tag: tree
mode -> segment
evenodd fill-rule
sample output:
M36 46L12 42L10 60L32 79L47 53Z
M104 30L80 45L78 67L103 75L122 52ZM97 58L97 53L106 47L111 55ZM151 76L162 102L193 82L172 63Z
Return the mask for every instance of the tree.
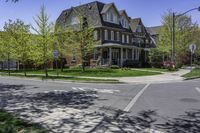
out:
M11 20L9 20L9 21L5 23L4 28L4 32L1 37L3 41L2 43L2 47L1 48L3 52L2 56L7 58L7 62L8 72L10 76L10 63L11 59L16 59L14 54L15 52L15 44L16 44L14 39L13 37L15 33L14 31L16 30L16 26L15 28L14 25L13 25Z
M70 39L70 34L71 33L68 28L68 31L61 26L57 24L55 28L55 33L56 45L55 44L54 49L58 51L59 52L59 56L61 64L61 73L63 70L63 58L67 53L68 51L69 53L68 49L68 45L69 47L71 40L70 42L71 37Z
M40 12L38 16L36 17L37 19L34 18L34 20L37 26L37 28L35 27L33 27L33 30L37 33L36 37L38 45L38 48L36 52L37 54L37 64L38 64L42 63L44 67L46 77L48 77L48 63L52 60L53 42L54 39L53 34L53 24L49 22L49 18L47 14L45 12L45 8L43 5L40 10Z
M18 64L19 62L21 63L23 67L24 74L26 77L26 64L30 61L32 56L31 54L33 49L32 50L32 45L30 43L30 35L31 37L30 29L30 25L27 25L22 21L18 19L16 21L12 21L10 20L8 24L8 27L12 33L10 37L13 40L14 52L15 59L18 60Z
M70 38L69 40L74 42L70 43L72 45L68 48L71 48L71 52L72 51L75 49L81 52L77 52L77 57L78 55L81 60L82 68L83 73L85 71L85 67L88 60L89 55L91 54L94 49L94 47L97 42L97 40L96 42L93 35L94 31L94 28L88 24L86 15L84 15L84 11L77 11L76 13L78 20L76 27L75 25L71 26L70 29L73 29L70 36L71 40ZM74 28L75 26L76 28Z
M194 36L198 31L198 26L194 23L192 23L191 18L191 17L190 17L186 15L182 16L176 17L175 28L176 26L176 39L176 56L178 63L183 64L185 64L187 61L187 56L184 55L187 55L188 49L189 44L193 43L196 40ZM157 48L158 52L162 53L166 58L166 56L170 58L171 58L172 44L172 11L169 11L163 15L162 20L162 27L159 34L159 39L157 43ZM177 14L179 14L178 12Z

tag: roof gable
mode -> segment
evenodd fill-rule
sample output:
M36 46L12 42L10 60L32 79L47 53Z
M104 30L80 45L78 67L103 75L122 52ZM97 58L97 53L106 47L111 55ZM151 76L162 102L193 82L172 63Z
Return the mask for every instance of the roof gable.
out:
M131 19L130 21L130 25L132 32L136 32L137 28L141 21L141 18L134 18L136 19Z
M122 11L119 11L120 16L123 16L123 14L130 23L130 19L125 10L120 10Z
M101 14L104 14L109 11L110 8L113 7L115 11L117 14L117 15L121 16L120 15L114 3L109 3L111 4L105 4L101 12Z
M82 14L87 18L88 24L94 27L98 27L102 26L102 19L100 15L100 11L103 6L103 3L101 3L96 1L94 2L93 2L82 5L75 7L69 8L71 9L64 10L58 18L56 22L56 24L59 24L63 26L68 25L69 20L68 20L72 14L76 14L78 13Z

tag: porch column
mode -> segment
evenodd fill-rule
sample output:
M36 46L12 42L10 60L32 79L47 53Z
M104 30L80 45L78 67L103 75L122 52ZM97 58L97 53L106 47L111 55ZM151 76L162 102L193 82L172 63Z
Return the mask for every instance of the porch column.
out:
M140 57L140 49L138 49L138 61Z
M100 48L100 54L99 61L99 65L102 65L103 63L102 64L103 60L103 48Z
M132 60L134 60L134 48L132 48Z
M126 47L126 61L128 58L128 49Z
M123 48L119 49L121 50L121 55L120 53L121 57L120 55L121 60L120 58L120 64L122 68L123 66Z
M109 64L111 67L112 63L112 48L110 46L109 51Z

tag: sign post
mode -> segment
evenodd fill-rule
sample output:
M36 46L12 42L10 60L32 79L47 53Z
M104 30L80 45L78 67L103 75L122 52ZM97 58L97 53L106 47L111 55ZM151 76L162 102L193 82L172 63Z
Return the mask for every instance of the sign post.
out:
M195 53L196 48L196 44L190 44L189 47L191 53L190 62L191 72L192 70L192 61L193 57L192 59L194 53Z
M55 59L56 63L56 68L57 78L59 76L58 69L58 62L59 52L55 50L54 52L53 50L53 55Z

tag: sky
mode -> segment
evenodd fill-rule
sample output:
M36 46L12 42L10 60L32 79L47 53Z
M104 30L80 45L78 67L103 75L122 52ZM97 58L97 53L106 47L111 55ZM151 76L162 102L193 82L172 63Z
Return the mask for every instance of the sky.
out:
M142 18L144 25L148 27L161 25L162 19L162 15L169 10L171 10L178 13L182 13L190 9L200 6L200 0L99 0L100 2L109 3L114 2L119 11L125 9L127 13L130 17L135 18L139 17ZM50 21L55 22L55 21L63 10L82 4L94 1L95 0L18 0L20 1L16 3L8 2L4 2L7 0L0 0L0 30L4 29L3 28L4 23L10 19L12 20L19 19L23 20L26 24L30 24L35 25L33 18L34 17L38 14L41 6L43 5L46 7L46 11L47 13L50 17ZM192 17L193 22L197 22L200 26L200 12L196 11L193 11L187 14Z

